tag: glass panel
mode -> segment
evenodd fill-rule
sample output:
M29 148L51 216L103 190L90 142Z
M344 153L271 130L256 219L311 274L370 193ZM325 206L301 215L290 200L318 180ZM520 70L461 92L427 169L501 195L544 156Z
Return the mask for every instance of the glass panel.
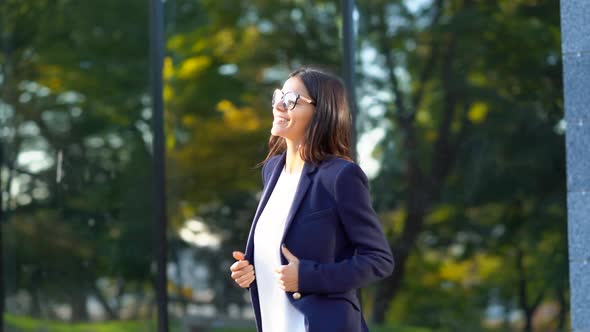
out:
M107 0L98 2L8 0L1 3L3 44L0 53L0 137L3 153L1 163L3 265L6 308L4 318L6 331L63 331L62 325L72 326L72 331L104 331L107 324L110 331L155 331L155 307L153 281L152 205L151 186L152 180L148 49L148 7L144 1Z
M371 182L372 197L397 261L393 277L362 289L363 309L371 330L402 331L514 329L567 330L567 250L565 212L564 132L558 1L414 1L356 1L356 23L358 114L357 120L359 161ZM167 50L165 78L170 255L169 274L170 310L175 321L198 326L232 324L252 329L251 312L245 291L236 287L228 276L232 250L243 250L261 186L260 169L252 167L264 158L271 120L270 101L274 88L281 86L289 71L303 64L320 64L338 73L342 73L341 1L214 1L166 0Z
M243 251L262 186L260 168L255 167L266 155L272 120L272 91L281 87L289 72L303 62L324 64L338 73L341 56L338 33L338 7L333 3L321 1L316 6L306 2L250 1L204 1L166 0L167 26L167 54L165 62L165 97L166 113L168 210L170 218L169 307L173 321L182 326L222 326L242 328L244 332L254 330L253 314L247 291L240 289L230 278L229 266L234 262L232 250ZM303 40L301 36L308 33L314 36L313 40Z

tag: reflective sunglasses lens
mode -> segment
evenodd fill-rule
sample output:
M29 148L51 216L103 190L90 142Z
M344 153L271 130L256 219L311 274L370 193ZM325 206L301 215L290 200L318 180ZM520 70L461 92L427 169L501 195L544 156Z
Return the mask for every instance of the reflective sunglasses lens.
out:
M279 90L275 90L272 97L272 104L273 108L276 104L276 103L280 101L282 94L283 93Z
M287 93L283 98L285 106L286 109L290 110L294 108L297 101L297 95L296 95L292 93Z

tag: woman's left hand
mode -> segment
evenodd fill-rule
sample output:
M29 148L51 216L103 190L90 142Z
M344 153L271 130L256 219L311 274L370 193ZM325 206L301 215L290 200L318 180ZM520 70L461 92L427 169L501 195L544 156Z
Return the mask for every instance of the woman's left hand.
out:
M277 269L274 270L277 275L280 288L287 292L298 292L298 281L299 259L288 250L285 245L281 245L281 250L283 254L288 261L288 265L284 265Z

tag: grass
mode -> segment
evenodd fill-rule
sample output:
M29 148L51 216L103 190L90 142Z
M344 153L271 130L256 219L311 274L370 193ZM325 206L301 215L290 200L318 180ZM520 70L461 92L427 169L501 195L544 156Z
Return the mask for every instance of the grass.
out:
M60 322L38 319L22 316L5 315L5 322L8 328L7 332L92 332L137 332L156 331L156 326L154 321L118 321L100 322L78 323L70 323Z
M157 330L155 321L151 320L131 321L116 321L100 322L78 323L68 323L37 319L24 316L18 316L6 314L4 317L7 328L6 332L153 332ZM374 327L369 330L372 332L432 332L428 329L411 327L395 326L390 326L386 327ZM257 332L252 328L212 328L210 332ZM171 324L171 332L183 332L179 322L176 321Z

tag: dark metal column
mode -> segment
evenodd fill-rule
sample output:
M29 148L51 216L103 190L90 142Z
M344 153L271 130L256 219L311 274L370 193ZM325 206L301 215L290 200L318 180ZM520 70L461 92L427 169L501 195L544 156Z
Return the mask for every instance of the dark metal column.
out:
M357 149L356 145L357 141L357 109L355 87L355 47L354 24L353 14L354 10L354 0L342 0L342 12L343 30L342 34L343 44L343 75L348 95L349 106L352 119L352 136L351 140L352 154L354 160L358 161ZM357 296L362 300L362 293L360 289L357 292Z
M354 6L354 0L342 0L342 8L343 30L342 34L343 42L343 74L345 83L349 98L350 112L352 116L353 127L352 138L352 153L355 160L357 159L356 150L357 133L356 126L357 112L355 88L355 49L354 26L353 16Z
M4 248L3 239L4 217L3 204L3 191L2 182L0 176L0 332L4 332L4 322L5 300L5 296L4 265ZM3 157L3 142L0 142L0 171L2 170L3 162L4 162Z
M3 234L5 222L7 222L3 204L4 200L3 184L0 174L0 332L4 331L5 298L5 289L4 252L4 247ZM0 40L3 54L4 52L5 59L3 75L4 82L9 79L7 73L6 66L9 66L9 60L11 51L9 42L11 38L6 31L6 27L4 25L0 25ZM5 142L0 141L0 173L5 162L4 160L5 156L4 147ZM4 19L4 10L0 9L1 18ZM1 90L5 88L5 82L0 86ZM0 6L4 3L0 0ZM3 90L1 95L5 95ZM5 194L9 196L9 191Z
M164 55L164 36L163 7L162 0L150 0L150 62L152 109L153 147L153 172L154 184L153 188L154 210L154 243L156 247L156 260L157 264L156 289L158 332L168 332L168 310L166 266L167 262L167 239L166 235L167 227L166 202L165 173L165 150L163 102L163 78L162 74Z

